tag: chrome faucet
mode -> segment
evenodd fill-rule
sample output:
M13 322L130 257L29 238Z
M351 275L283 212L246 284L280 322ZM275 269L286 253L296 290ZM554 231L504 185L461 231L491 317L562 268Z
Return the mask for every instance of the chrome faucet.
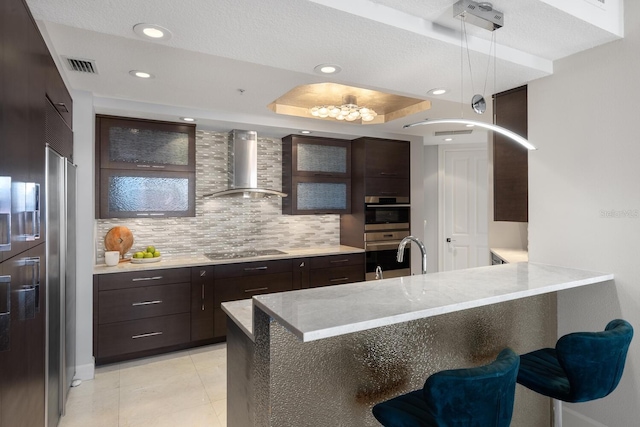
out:
M403 239L399 245L397 253L397 262L402 262L404 255L404 251L406 244L411 241L415 242L418 246L421 252L422 258L422 274L427 274L427 260L426 249L424 245L420 240L413 236L408 236Z

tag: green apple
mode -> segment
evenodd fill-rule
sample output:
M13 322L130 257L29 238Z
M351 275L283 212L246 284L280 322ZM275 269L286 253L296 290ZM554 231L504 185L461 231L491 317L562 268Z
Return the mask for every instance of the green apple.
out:
M140 251L138 252L137 252L132 256L135 258L143 258L144 256L144 252Z
M147 252L153 254L153 253L157 251L156 250L154 246L147 246L146 251Z
M149 252L145 252L143 258L153 258L153 253Z
M160 257L161 255L162 254L158 251L156 251L153 253L153 257Z

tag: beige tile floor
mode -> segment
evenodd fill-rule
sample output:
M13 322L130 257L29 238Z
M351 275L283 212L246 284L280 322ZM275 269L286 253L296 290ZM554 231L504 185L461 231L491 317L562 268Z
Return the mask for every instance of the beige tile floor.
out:
M95 380L85 381L77 387L71 389L67 403L65 416L61 419L59 427L171 427L175 426L196 427L226 427L226 343L208 346L96 368Z

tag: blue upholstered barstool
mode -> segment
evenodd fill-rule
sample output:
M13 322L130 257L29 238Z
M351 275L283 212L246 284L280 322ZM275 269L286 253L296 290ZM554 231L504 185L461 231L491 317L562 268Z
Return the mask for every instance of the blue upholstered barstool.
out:
M633 327L625 320L617 319L608 323L603 332L579 332L566 335L558 340L555 348L546 348L522 355L517 382L536 392L549 397L567 402L583 402L605 397L617 387L622 375L628 350L633 334Z
M427 379L423 388L375 405L372 410L375 417L384 427L426 427L435 426L478 427L509 427L512 417L516 379L520 358L510 349L506 348L500 352L496 360L488 365L472 368L441 371L432 375Z

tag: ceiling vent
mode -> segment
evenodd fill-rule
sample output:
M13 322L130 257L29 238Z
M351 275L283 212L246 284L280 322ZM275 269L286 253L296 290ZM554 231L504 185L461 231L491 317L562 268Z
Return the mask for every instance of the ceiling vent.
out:
M468 130L461 130L441 131L437 131L433 134L436 136L446 136L459 135L470 134L474 131L470 129Z
M93 74L98 74L97 68L94 60L81 59L77 58L64 57L68 65L70 70L84 73Z

